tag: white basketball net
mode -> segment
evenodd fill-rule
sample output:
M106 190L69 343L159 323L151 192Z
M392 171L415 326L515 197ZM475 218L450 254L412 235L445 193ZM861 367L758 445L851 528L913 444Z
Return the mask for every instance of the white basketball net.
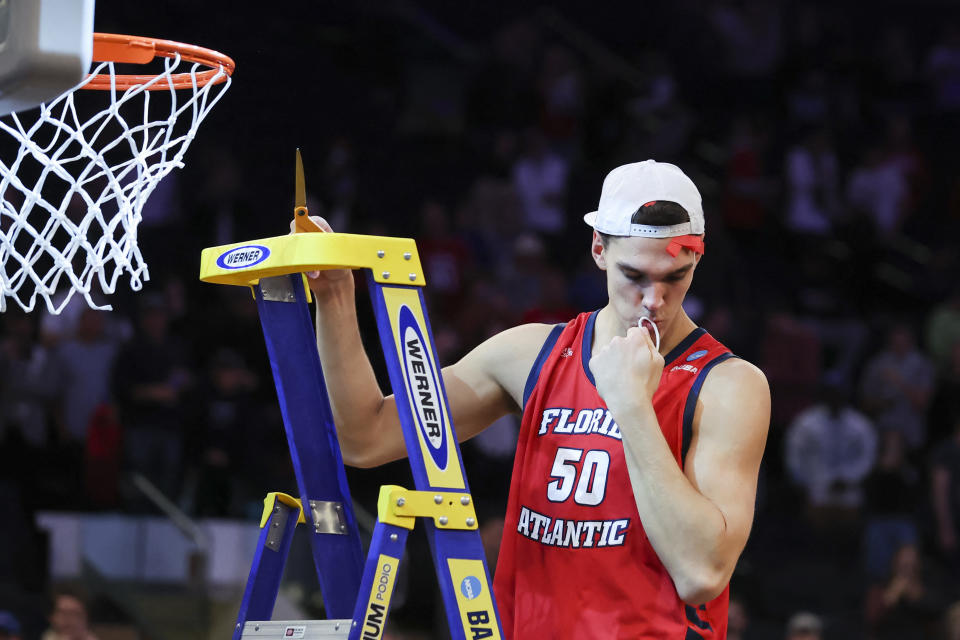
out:
M209 68L199 63L178 71L179 57L164 59L164 71L147 83L124 90L116 88L114 62L99 63L92 73L111 76L113 89L78 91L88 80L38 109L0 117L0 149L19 144L19 152L0 157L0 312L5 311L8 297L14 299L26 312L32 311L38 296L43 297L51 314L58 314L77 292L95 309L111 309L110 305L100 306L91 298L91 286L95 293L112 294L122 273L129 273L131 290L139 290L150 275L136 242L143 205L159 181L175 167L183 167L183 157L200 124L230 85L230 77L222 68L213 80L200 84L195 75ZM75 100L83 105L94 100L109 101L108 106L91 117L78 112ZM191 89L174 89L171 79L173 73L189 73L194 82ZM167 87L163 90L148 91L149 86ZM215 82L226 75L224 83Z

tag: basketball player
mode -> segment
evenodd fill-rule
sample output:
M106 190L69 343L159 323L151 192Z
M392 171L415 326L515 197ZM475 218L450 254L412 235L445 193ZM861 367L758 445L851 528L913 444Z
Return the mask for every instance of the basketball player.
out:
M492 337L442 372L459 440L471 438L506 412L523 413L494 591L507 639L725 638L728 584L751 527L758 471L769 421L769 389L760 370L737 357L687 317L681 305L703 254L704 220L700 195L692 181L675 166L650 160L615 168L604 181L598 210L584 217L594 230L590 252L599 268L606 272L609 303L597 312L582 314L564 325L523 324ZM363 468L405 457L405 446L393 396L384 397L363 351L355 313L354 286L350 270L311 273L310 286L316 295L318 342L345 463Z

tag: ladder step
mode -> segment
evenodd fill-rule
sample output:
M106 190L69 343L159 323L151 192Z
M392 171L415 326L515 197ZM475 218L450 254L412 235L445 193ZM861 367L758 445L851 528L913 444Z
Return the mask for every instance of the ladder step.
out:
M246 621L240 640L252 639L275 640L301 639L306 640L346 640L350 631L352 620L348 619L333 619L329 620Z

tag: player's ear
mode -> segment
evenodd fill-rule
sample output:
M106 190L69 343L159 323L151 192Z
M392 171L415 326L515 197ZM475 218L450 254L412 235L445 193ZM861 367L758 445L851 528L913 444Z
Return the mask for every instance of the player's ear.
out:
M606 270L607 266L606 259L606 253L603 241L598 232L594 229L591 247L591 254L598 267L602 270Z

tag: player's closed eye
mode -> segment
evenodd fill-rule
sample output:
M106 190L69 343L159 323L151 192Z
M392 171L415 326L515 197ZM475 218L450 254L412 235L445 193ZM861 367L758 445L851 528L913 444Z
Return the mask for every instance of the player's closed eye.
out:
M626 278L631 281L640 284L645 284L649 282L648 277L644 274L625 274ZM676 283L682 281L687 273L682 274L672 274L666 277L663 281L669 283Z

